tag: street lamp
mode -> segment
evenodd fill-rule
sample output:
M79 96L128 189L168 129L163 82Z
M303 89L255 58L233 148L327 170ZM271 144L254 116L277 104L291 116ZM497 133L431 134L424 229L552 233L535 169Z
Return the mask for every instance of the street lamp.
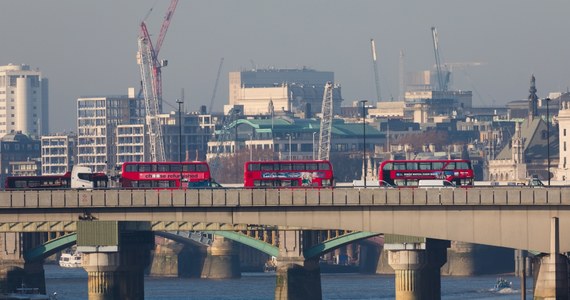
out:
M364 187L365 189L367 184L366 179L367 170L366 157L366 130L365 132L366 124L366 111L365 106L367 102L367 100L361 100L362 106L362 115L363 123L362 121L363 129L363 175Z
M178 140L179 146L178 157L178 161L182 163L182 123L181 119L182 115L181 107L183 103L183 100L177 98L176 102L178 105L178 117L179 133ZM182 166L180 166L180 188L182 188L183 175L182 170Z
M546 111L547 139L547 172L548 182L548 186L550 186L550 133L549 111L549 104L550 98L545 98L546 106Z
M315 134L317 134L316 130L314 133L313 131L312 142L312 153L313 151L312 156L314 161L316 156L315 152L316 148L315 150Z
M253 142L253 133L248 134L250 135L250 161L254 160L252 159L253 155L252 156Z
M292 136L290 134L286 134L287 138L288 136L289 142L289 159L291 162L292 158L292 152L291 148L292 140Z

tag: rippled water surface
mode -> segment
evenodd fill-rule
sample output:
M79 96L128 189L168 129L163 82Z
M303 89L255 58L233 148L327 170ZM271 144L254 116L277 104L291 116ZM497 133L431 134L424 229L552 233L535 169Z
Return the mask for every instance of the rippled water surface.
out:
M243 273L241 279L219 280L212 280L180 278L145 277L145 299L154 300L171 300L186 299L217 300L274 299L275 275L271 273ZM394 299L394 277L389 275L331 274L321 274L323 299ZM513 282L513 289L507 289L497 292L492 289L497 276L471 276L469 277L442 277L442 299L520 299L520 279L513 276L502 276L506 279ZM51 293L57 292L59 300L74 299L87 299L87 273L82 269L65 269L55 265L45 265L47 291ZM530 288L527 292L527 299L532 299ZM528 279L527 288L532 286L532 279Z

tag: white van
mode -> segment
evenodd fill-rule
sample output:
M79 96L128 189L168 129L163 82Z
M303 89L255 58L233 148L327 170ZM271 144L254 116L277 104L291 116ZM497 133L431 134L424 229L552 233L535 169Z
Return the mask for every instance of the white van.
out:
M457 186L453 183L449 181L441 179L434 179L436 180L428 179L430 180L427 179L423 180L419 180L418 183L418 187L455 187Z

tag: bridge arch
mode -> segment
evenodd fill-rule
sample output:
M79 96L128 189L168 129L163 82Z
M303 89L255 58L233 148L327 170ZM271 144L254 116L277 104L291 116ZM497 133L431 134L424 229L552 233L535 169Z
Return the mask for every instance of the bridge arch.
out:
M24 260L28 262L32 262L40 260L50 256L69 247L76 244L77 233L71 233L62 236L58 238L50 240L50 241L37 247L31 249L25 252L24 253Z

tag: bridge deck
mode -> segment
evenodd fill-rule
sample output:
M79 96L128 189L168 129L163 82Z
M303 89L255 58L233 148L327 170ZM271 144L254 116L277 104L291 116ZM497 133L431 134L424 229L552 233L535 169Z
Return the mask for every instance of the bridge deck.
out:
M256 189L177 190L91 190L11 191L0 192L0 231L73 231L77 220L84 219L123 221L150 221L153 230L223 230L244 229L259 225L265 225L309 229L338 229L409 235L477 243L548 252L550 219L557 216L560 220L562 252L570 250L570 189L514 187L502 188L475 188L464 189L314 189L272 190Z

